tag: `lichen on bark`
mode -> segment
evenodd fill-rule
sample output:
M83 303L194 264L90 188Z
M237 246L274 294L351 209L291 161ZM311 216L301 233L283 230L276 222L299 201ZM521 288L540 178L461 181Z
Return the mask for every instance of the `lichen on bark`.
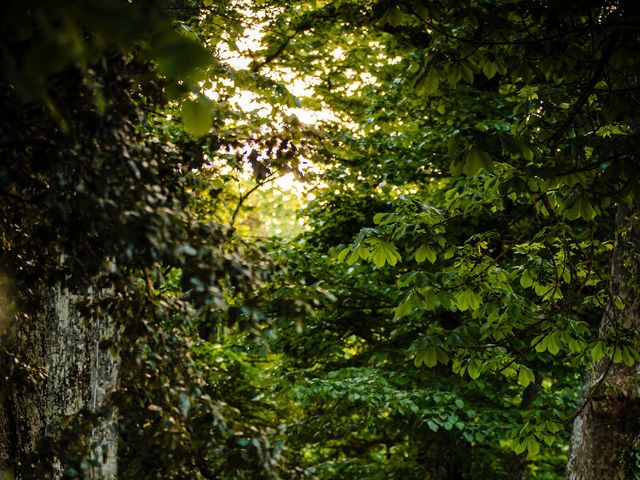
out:
M40 368L46 373L40 382L28 382L16 388L13 396L0 409L0 441L5 454L0 457L2 470L25 480L36 474L60 478L68 466L63 459L56 457L56 453L63 449L72 429L79 428L83 421L89 422L90 436L86 439L78 438L80 448L84 448L86 454L76 463L85 467L83 476L90 479L111 480L117 477L117 435L116 412L109 400L109 394L118 387L119 360L114 348L116 337L115 320L107 315L96 318L83 316L81 304L96 298L96 294L89 290L81 294L72 292L58 284L43 295L43 308L39 315L24 317L30 320L19 328L20 354L33 368Z

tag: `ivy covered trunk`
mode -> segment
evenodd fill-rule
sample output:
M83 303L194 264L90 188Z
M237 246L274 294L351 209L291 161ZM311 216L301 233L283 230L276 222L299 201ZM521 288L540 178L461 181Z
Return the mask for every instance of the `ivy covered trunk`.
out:
M33 374L26 377L22 385L16 386L14 396L6 399L0 411L0 471L9 472L8 478L28 479L48 470L53 478L59 478L65 470L72 468L84 478L103 479L115 479L117 472L116 456L117 436L114 410L110 407L108 395L117 387L119 364L114 348L115 334L115 322L107 316L100 318L89 318L83 314L82 304L92 299L92 293L74 294L58 285L43 295L43 306L40 315L24 316L22 324L18 328L19 358ZM74 454L65 458L57 458L58 446Z
M639 449L640 429L640 365L636 363L630 367L616 358L617 339L624 335L633 334L640 326L640 199L635 199L633 204L623 204L619 206L616 217L616 239L611 272L610 297L603 315L600 331L601 337L614 338L616 342L610 355L599 361L585 386L585 406L575 420L571 453L568 465L567 479L572 480L613 480L633 478L632 469L637 468L634 452ZM625 308L621 310L614 305L621 300Z

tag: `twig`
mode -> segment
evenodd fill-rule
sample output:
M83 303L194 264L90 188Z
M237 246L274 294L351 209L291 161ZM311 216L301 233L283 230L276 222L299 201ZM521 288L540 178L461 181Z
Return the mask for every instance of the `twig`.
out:
M272 174L270 176L259 182L246 192L244 194L240 194L238 202L235 208L229 223L229 229L227 233L227 238L231 238L231 237L235 231L235 223L239 214L241 208L247 198L254 192L267 183L274 180L279 177Z

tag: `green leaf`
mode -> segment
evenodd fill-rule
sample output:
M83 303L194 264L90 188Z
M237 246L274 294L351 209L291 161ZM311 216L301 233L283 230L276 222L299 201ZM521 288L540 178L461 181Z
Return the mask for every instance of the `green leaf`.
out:
M444 365L448 364L449 360L449 355L442 349L438 347L436 350L437 358L438 362Z
M467 371L472 380L478 379L482 371L482 363L480 360L474 359L469 362L469 363L467 367Z
M502 146L505 151L513 155L522 155L524 150L524 142L519 137L515 137L511 135L502 135L501 140Z
M574 338L570 337L567 342L566 342L570 352L573 353L578 353L582 351L583 349L579 342Z
M201 137L207 134L212 126L213 114L211 101L202 96L195 100L188 99L184 102L181 109L182 121L186 132L195 137Z
M552 433L556 433L562 430L563 428L562 424L555 422L551 421L547 421L545 424L547 430Z
M582 218L586 220L592 220L596 217L597 213L595 209L591 204L587 198L580 196L575 198L573 202L569 208L564 210L564 216L569 220L575 220L579 218Z
M482 169L493 171L493 163L489 154L484 150L476 146L472 146L468 151L463 168L463 173L469 176L473 176Z
M437 70L433 68L431 68L421 83L421 88L426 94L430 95L436 93L438 89L439 82L439 78Z
M626 366L630 367L634 365L635 363L635 359L630 348L625 346L622 350L622 360Z
M360 258L364 260L368 260L371 254L371 253L364 245L360 245L356 250L357 253Z
M624 310L625 306L624 302L620 296L616 295L615 294L614 300L613 302L615 307L619 310Z
M392 266L402 259L394 244L384 241L378 241L373 249L370 253L370 258L378 268L382 268L387 263Z
M460 67L461 67L461 71L462 77L467 83L472 84L473 84L474 80L474 75L472 69L468 66L466 64L462 63Z
M547 350L552 354L554 355L558 353L559 353L560 347L558 343L557 332L554 332L554 333L548 336Z
M527 438L526 443L526 447L530 455L536 455L538 454L540 449L540 445L535 436L531 435Z
M153 39L152 43L151 52L157 63L161 73L171 78L182 79L191 73L195 69L203 66L211 62L212 57L211 53L196 41L185 37L174 32L165 33L161 36Z
M525 366L521 365L519 371L518 379L518 383L524 387L527 387L531 383L535 382L535 376L532 371L532 370Z
M604 343L601 341L596 341L595 345L594 346L591 351L591 356L593 360L597 362L598 361L605 357L606 353L605 354Z
M615 347L613 357L612 359L613 363L621 363L623 359L622 350L620 347Z
M525 270L522 274L520 280L520 285L524 288L528 288L532 286L533 282L533 280L529 271Z
M416 250L415 254L415 258L416 262L421 263L425 261L426 258L431 264L435 263L436 259L436 252L432 248L427 245L423 244Z
M412 306L407 302L403 302L396 307L395 312L395 317L397 318L401 318L411 313L412 309Z
M395 27L403 24L405 20L405 16L400 7L396 5L394 5L386 11L379 21L382 23L387 23Z
M371 259L378 268L382 268L384 266L387 259L384 248L381 244L378 244L371 253Z
M489 79L493 78L497 72L498 67L496 66L498 65L493 62L489 61L485 61L482 66L482 69L485 76Z
M433 367L438 364L437 360L437 356L436 347L430 346L422 353L423 363L428 367Z
M447 65L445 68L445 72L448 83L453 87L455 87L462 77L461 69L459 65L455 64L456 65Z
M516 442L513 448L515 453L518 455L523 454L526 449L526 443L524 442Z
M547 334L543 334L542 336L539 336L533 339L532 344L533 346L535 343L535 350L538 352L542 352L547 351L549 338Z
M346 259L350 252L350 247L346 247L339 252L337 257L338 261L343 261Z
M472 310L476 310L480 306L482 299L480 295L471 290L462 290L455 295L456 303L458 307L461 311Z
M374 215L373 220L375 224L384 225L391 223L395 219L395 215L392 213L378 213Z
M358 253L358 249L356 249L356 250L350 253L347 259L347 263L348 265L352 265L360 258Z

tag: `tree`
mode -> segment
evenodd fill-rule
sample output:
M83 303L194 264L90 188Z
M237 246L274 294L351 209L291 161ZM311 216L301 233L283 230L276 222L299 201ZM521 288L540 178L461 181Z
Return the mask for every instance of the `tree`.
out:
M450 365L453 372L475 379L481 375L541 390L533 404L524 393L521 404L528 410L512 440L516 454L527 450L534 460L543 444L559 440L558 430L574 417L570 408L543 400L564 377L600 361L578 413L574 459L569 466L573 478L622 478L624 470L633 469L636 428L621 420L635 411L634 374L638 355L634 288L624 279L636 277L635 257L621 239L614 245L615 232L632 239L636 219L637 167L635 126L638 98L636 6L630 2L471 2L347 2L298 6L294 13L284 11L264 55L273 65L307 65L304 73L316 75L316 96L309 105L327 104L360 127L329 126L332 144L327 147L329 170L336 177L314 211L320 236L310 240L326 247L339 244L333 224L346 212L352 219L371 208L380 208L352 244L343 249L339 258L351 264L366 260L376 267L356 276L380 286L375 298L388 298L396 307L393 321L384 312L380 323L367 323L368 334L351 324L333 326L342 343L376 364L368 347L348 346L348 331L366 346L376 334L389 337L391 325L416 325L409 351L418 365ZM336 381L317 379L320 392L345 382L339 372ZM349 87L364 71L373 81L361 80L356 94ZM368 305L362 310L368 315L389 311ZM592 463L593 452L612 452ZM603 431L603 425L617 425L617 433ZM348 204L359 196L358 213ZM383 209L378 206L389 198L393 203ZM357 195L367 187L371 194Z
M599 361L587 381L585 388L591 397L580 412L575 421L571 455L568 466L569 478L574 479L602 478L633 478L638 469L637 448L638 429L637 420L637 388L638 366L628 361L623 363L614 361L622 354L614 351L613 356ZM616 241L609 289L612 299L605 305L601 327L601 335L606 338L607 330L626 330L634 332L638 330L637 288L636 284L639 272L636 248L638 236L638 213L637 198L630 204L620 204L616 216ZM625 307L620 313L615 304L617 299L625 302Z
M240 15L223 2L207 9L207 14L190 21L192 15L171 16L168 12L192 11L192 5L173 4L165 9L160 2L36 2L25 5L9 2L2 20L2 101L0 186L3 294L16 307L3 313L0 347L3 378L0 394L0 472L4 478L117 478L117 457L121 460L119 478L186 478L211 478L224 471L242 475L267 475L279 448L268 444L264 431L271 423L232 418L253 386L214 388L247 370L242 356L224 351L231 358L224 368L211 369L211 346L200 340L193 326L208 320L212 310L226 317L226 298L239 297L257 278L236 244L230 242L229 226L198 214L193 193L205 182L195 171L210 159L246 142L237 133L223 127L225 117L241 116L222 101L214 102L205 97L203 83L217 86L228 73L220 60L202 46L226 34L231 41L239 29ZM206 29L193 30L202 19L212 20ZM159 441L165 456L156 456ZM169 114L181 121L168 124ZM254 404L246 411L260 411Z
M565 468L571 423L576 419L569 473L570 478L624 478L637 468L637 392L637 202L638 8L630 1L526 2L512 0L276 2L50 2L39 0L27 6L9 3L2 25L2 97L0 189L2 249L0 358L7 375L0 389L0 471L8 477L116 478L151 478L560 478ZM297 174L304 157L318 164L314 196L305 209L309 231L289 242L256 238L241 220L256 191L283 171ZM249 67L233 68L223 57L249 24L264 35ZM303 126L290 108L329 109L335 119ZM265 103L268 114L244 111L233 95L247 90ZM295 78L312 84L314 94L298 99L284 85ZM580 375L595 365L586 382Z

